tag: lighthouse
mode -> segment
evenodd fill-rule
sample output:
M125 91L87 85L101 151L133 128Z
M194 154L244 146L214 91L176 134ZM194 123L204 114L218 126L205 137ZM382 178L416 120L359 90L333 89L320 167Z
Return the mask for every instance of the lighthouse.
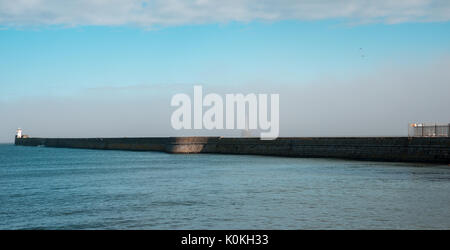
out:
M18 128L16 132L16 138L22 138L22 129L20 128Z

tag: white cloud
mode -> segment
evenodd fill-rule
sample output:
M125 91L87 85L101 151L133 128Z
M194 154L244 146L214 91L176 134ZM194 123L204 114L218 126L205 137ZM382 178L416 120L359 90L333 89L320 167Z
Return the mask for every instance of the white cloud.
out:
M64 1L57 0L0 0L0 25L7 26L31 26L54 25L74 26L85 25L134 25L147 27L234 21L245 22L255 20L264 20L268 21L292 19L303 20L318 20L336 18L345 18L357 23L376 22L388 23L446 21L450 20L450 1L446 0L306 0L167 0L71 0Z

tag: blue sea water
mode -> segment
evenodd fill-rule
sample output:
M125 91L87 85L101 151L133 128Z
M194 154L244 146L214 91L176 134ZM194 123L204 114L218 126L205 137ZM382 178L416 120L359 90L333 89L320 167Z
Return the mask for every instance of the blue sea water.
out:
M110 151L0 145L0 229L450 229L450 167L446 165L435 165L352 161L332 159L309 159L255 156L206 154L178 155L155 152Z

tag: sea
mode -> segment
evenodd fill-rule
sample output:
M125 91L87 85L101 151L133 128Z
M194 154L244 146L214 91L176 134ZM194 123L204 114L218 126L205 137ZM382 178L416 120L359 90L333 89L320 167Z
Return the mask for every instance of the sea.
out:
M158 152L141 152L16 146L9 144L0 144L0 229L450 229L450 166L444 165L356 161L333 159L293 158L243 155L197 154L170 154Z

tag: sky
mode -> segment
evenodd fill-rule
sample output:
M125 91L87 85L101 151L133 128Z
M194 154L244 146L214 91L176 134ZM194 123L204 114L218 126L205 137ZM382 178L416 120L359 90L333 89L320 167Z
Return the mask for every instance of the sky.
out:
M178 93L192 94L194 85L202 85L205 93L280 93L280 136L406 136L409 122L432 122L449 123L450 87L450 2L426 0L342 1L258 1L254 0L233 1L183 1L179 0L159 1L72 1L28 0L10 1L0 0L0 142L12 142L16 128L22 127L27 135L47 137L79 137L213 135L235 135L230 131L174 131L170 125L170 116L174 109L170 104L171 95Z

